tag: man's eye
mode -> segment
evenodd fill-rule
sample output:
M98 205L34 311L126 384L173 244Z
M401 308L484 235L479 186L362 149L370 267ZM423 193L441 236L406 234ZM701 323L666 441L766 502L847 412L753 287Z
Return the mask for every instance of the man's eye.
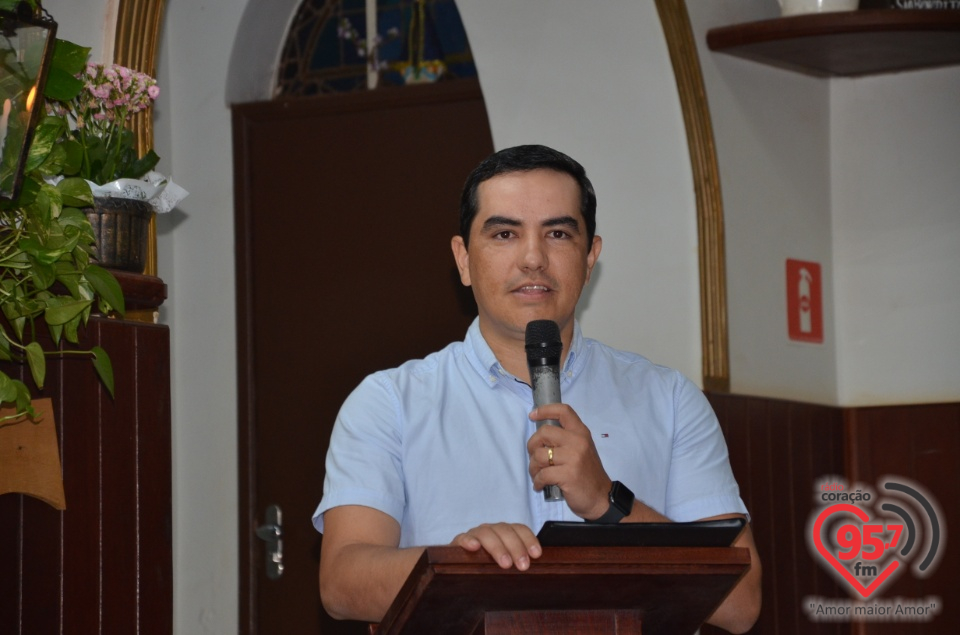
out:
M513 235L513 232L509 230L503 230L494 234L494 238L503 240L508 239Z
M549 235L551 238L560 239L568 238L569 234L562 230L552 230Z

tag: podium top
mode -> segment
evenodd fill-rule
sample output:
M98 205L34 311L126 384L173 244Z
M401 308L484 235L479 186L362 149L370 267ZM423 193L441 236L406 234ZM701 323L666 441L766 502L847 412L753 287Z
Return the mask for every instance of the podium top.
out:
M614 612L635 615L642 625L644 635L693 633L721 602L749 568L750 558L748 549L731 547L545 547L542 557L533 561L527 571L501 569L486 552L469 553L458 547L428 547L423 554L377 630L381 634L432 633L457 635L490 632L483 627L490 615L561 612L572 618L577 614Z

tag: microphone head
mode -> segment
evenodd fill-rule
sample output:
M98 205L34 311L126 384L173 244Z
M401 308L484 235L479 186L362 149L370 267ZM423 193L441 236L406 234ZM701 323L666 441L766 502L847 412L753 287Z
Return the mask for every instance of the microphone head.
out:
M529 365L541 366L552 365L559 365L562 352L562 344L558 324L551 320L534 320L527 324L525 332L525 348Z

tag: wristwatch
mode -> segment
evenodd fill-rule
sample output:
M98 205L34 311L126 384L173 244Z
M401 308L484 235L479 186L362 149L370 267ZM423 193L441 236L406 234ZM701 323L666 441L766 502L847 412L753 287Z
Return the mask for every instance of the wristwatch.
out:
M597 524L616 524L631 513L632 508L635 497L633 492L619 481L613 481L608 497L610 506L607 511L597 519L586 521Z

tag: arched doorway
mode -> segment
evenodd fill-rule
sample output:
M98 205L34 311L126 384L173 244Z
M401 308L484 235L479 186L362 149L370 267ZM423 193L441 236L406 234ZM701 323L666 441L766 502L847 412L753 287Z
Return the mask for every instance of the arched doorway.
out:
M309 519L321 497L327 441L340 404L366 374L423 356L463 336L475 312L469 292L460 285L447 244L456 231L459 190L467 173L494 149L481 93L476 77L453 81L248 103L232 107L235 162L240 444L240 625L243 633L363 633L367 625L330 620L320 605L317 581L320 539ZM267 510L274 505L281 510L283 574L271 577L266 565L268 544L257 537L257 528L274 522Z

